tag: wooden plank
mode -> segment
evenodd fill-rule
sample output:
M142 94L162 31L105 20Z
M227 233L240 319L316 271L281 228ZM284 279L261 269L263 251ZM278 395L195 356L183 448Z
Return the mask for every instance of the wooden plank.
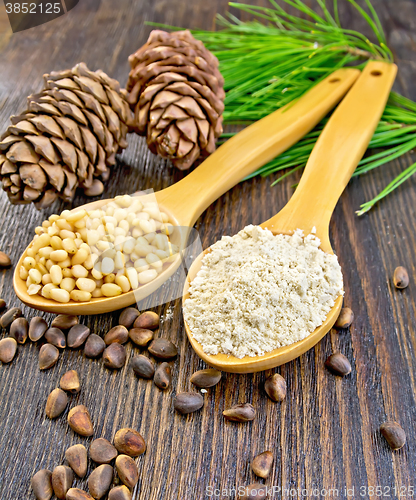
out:
M288 381L288 397L282 404L274 404L264 395L263 382L272 371L251 375L225 375L220 383L206 394L204 410L185 418L175 413L171 404L176 391L190 390L189 376L204 365L191 350L184 334L180 299L155 308L164 319L158 334L178 344L181 353L173 366L173 389L163 393L150 382L136 379L128 364L118 372L108 372L99 361L86 360L80 351L65 350L56 366L45 373L37 369L38 345L28 343L18 348L17 359L9 366L0 366L0 499L33 498L29 486L31 475L43 466L50 469L62 463L65 449L75 443L89 443L68 429L65 414L53 422L43 416L47 394L58 385L60 377L67 369L78 369L82 380L82 393L72 397L70 406L83 403L91 410L96 435L111 439L119 427L130 426L140 430L149 445L146 454L138 459L140 479L133 498L147 500L233 498L232 489L255 481L249 462L258 453L270 448L275 454L275 465L267 484L289 489L305 488L317 498L324 498L321 490L339 489L338 498L374 498L368 487L380 486L392 498L410 498L409 490L393 490L415 486L416 351L415 248L416 179L409 180L371 212L360 219L353 213L363 201L372 197L411 162L408 157L352 181L340 201L331 223L331 237L345 274L345 304L353 308L356 318L350 332L331 332L315 348L298 359L277 369ZM227 0L185 2L181 0L118 0L81 0L78 6L63 17L36 28L12 35L3 8L0 4L0 123L5 129L9 116L22 110L27 95L39 90L43 73L68 67L82 60L93 69L102 68L125 85L128 72L127 56L144 43L150 30L145 21L162 22L187 27L212 28L215 14L227 12ZM259 223L275 214L289 199L294 178L271 188L272 178L244 181L212 205L196 223L204 248L225 234L234 234L248 223ZM146 188L162 189L185 176L148 152L144 140L132 135L107 188L105 197ZM412 29L416 20L414 0L378 0L374 2L400 66L396 89L415 99L415 36ZM52 213L70 207L62 202L38 213L33 207L10 206L3 192L0 196L0 248L15 260L29 242L35 226ZM385 419L397 419L406 430L408 443L402 450L392 453L377 430ZM244 426L223 421L223 408L244 401L252 401L259 413L255 421ZM324 369L325 357L338 349L352 361L353 372L343 379L336 378ZM117 313L80 319L96 333L103 334L117 323ZM12 290L12 270L0 271L0 295L11 306L19 305ZM390 281L396 265L407 266L412 284L406 291L396 291ZM350 28L366 30L366 26L340 1L342 19ZM275 498L304 498L301 493L276 493ZM83 204L87 199L78 194L73 205ZM209 496L208 487L220 489L220 494ZM24 306L27 319L37 314ZM140 350L128 346L129 358ZM86 481L76 481L76 486L85 487ZM256 4L269 5L266 0Z

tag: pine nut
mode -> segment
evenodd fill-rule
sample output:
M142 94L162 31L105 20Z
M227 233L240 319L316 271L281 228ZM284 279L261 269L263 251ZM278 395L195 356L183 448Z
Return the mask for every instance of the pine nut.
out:
M70 268L62 268L63 277L66 278L73 277L72 272Z
M117 269L124 269L125 265L125 258L122 252L120 251L119 250L116 254L114 261L115 267Z
M74 290L76 284L74 279L69 277L67 278L63 278L60 284L60 288L61 288L69 292L69 293L73 290Z
M58 265L53 265L50 270L50 274L52 282L55 285L59 285L61 282L63 278L63 275L61 267Z
M57 288L57 286L52 284L47 284L44 286L43 287L41 293L44 298L51 299L50 293L51 289Z
M122 293L122 289L117 285L113 283L105 283L101 288L103 295L107 297L111 297L119 295Z
M70 224L64 219L60 218L55 221L55 222L57 226L58 226L60 230L65 229L69 231L72 231L73 228L71 224Z
M33 242L32 249L36 252L38 252L41 248L49 245L51 240L51 237L47 234L42 234Z
M150 267L150 266L145 259L139 259L134 262L134 266L138 273L149 269Z
M89 254L86 250L85 248L80 248L72 258L71 262L72 266L73 266L84 263L86 259L87 259Z
M72 269L72 275L76 278L86 278L88 275L88 270L84 267L81 265L77 264L77 265L72 266L71 271Z
M76 282L76 286L77 286L79 290L89 292L91 293L96 288L96 284L94 280L87 278L78 278Z
M29 276L32 280L32 283L35 284L40 284L42 280L42 276L41 272L37 269L32 268L32 269L29 270Z
M69 231L65 229L64 229L60 231L60 236L62 240L70 238L70 239L75 240L75 234L73 231Z
M26 257L23 261L23 265L25 268L25 269L29 271L31 268L35 268L36 264L36 260L32 257Z
M57 288L52 288L49 293L50 293L50 297L54 300L61 303L65 303L69 302L70 298L70 294L66 290Z
M126 276L122 275L118 276L116 276L115 282L121 289L123 293L124 293L128 292L131 288L130 282L128 278Z
M26 280L28 278L29 274L28 275L28 271L23 265L20 267L19 274L19 275L22 280Z
M55 236L52 237L50 241L50 244L54 250L58 250L63 249L63 246L62 241L60 237L55 235Z
M73 239L68 237L62 240L63 249L69 254L71 254L71 255L76 253L78 249L75 243L75 239Z
M168 234L173 227L169 221L169 215L160 211L156 201L145 201L125 195L116 198L103 208L88 212L84 209L73 211L64 210L60 216L54 214L34 230L36 234L18 273L32 293L39 293L46 298L65 303L70 300L85 301L104 296L113 297L127 292L153 280L164 268L163 263L173 261L172 255L177 249L169 240Z
M82 210L73 211L66 214L65 218L69 223L73 223L78 221L83 218L87 215L87 213L84 209L80 209Z
M42 277L42 284L45 285L49 283L52 283L52 279L50 275L51 274L44 274Z
M139 273L138 276L138 280L140 284L146 284L153 280L157 277L157 271L153 269L151 269Z
M135 268L129 267L126 271L128 280L129 280L130 285L133 290L137 289L139 285L137 270Z
M79 290L72 290L70 294L70 298L75 301L80 302L87 302L91 300L92 296L90 292Z
M115 267L114 261L110 258L109 257L105 257L102 261L101 268L101 272L104 274L109 274L113 272Z
M45 246L47 247L44 247L39 250L39 255L42 257L46 257L44 258L48 259L50 258L50 254L54 251L53 247L49 246Z
M60 262L65 261L68 257L68 253L64 250L55 250L50 254L50 258L54 261L56 262Z
M127 254L131 254L133 251L135 247L136 241L132 238L124 242L123 247L123 252Z
M114 283L115 279L115 277L116 277L114 273L113 273L106 275L104 278L104 282L107 283Z
M27 288L29 289L27 291L29 295L34 295L38 293L41 289L42 288L41 285L37 284L32 284Z
M65 268L69 267L71 264L71 260L68 256L66 259L60 262L58 262L58 264L62 269Z

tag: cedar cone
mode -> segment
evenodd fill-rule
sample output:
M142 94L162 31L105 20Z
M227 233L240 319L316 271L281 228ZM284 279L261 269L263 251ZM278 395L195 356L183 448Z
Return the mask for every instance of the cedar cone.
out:
M67 201L71 201L78 186L82 188L87 196L94 196L102 193L103 185L99 178L107 181L110 172L107 167L115 164L115 155L123 148L127 148L126 135L132 120L132 113L118 82L110 78L102 71L91 72L83 62L71 69L44 75L44 89L38 94L29 96L27 110L20 115L11 117L11 124L1 138L0 147L0 177L3 187L12 203L19 204L34 202L38 209L48 207L58 196Z
M135 113L134 128L141 135L146 135L148 145L151 151L171 160L178 169L187 170L201 154L208 155L215 150L215 142L222 132L222 115L224 108L223 102L225 95L223 87L224 81L218 69L218 60L202 43L194 38L188 30L170 33L154 29L150 35L147 43L134 54L129 57L131 68L127 85L128 101Z

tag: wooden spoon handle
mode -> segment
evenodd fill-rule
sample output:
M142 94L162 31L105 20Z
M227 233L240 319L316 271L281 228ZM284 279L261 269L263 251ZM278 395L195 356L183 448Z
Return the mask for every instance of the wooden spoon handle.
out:
M230 139L205 160L201 165L181 181L157 194L158 202L168 206L180 224L192 226L204 210L219 197L248 175L293 145L307 133L335 106L351 87L360 73L356 68L338 70L318 84L300 98L251 125Z
M328 232L330 219L336 204L368 146L382 114L397 72L396 65L383 62L369 62L352 88L333 113L321 134L310 156L298 187L287 205L273 218L262 225L276 232L289 232L297 227L309 233L315 225L322 241L329 244Z

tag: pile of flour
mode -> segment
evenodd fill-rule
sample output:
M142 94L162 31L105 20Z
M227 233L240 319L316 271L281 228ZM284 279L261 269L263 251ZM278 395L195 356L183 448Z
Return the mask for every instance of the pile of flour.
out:
M201 268L190 287L190 297L184 303L184 316L196 340L200 343L207 354L227 353L239 357L261 355L276 348L294 343L306 337L324 322L337 297L343 294L342 272L336 256L325 253L319 249L320 241L313 233L305 237L300 229L291 236L283 235L274 236L269 230L251 224L232 237L225 236L211 247L211 251L203 258Z

